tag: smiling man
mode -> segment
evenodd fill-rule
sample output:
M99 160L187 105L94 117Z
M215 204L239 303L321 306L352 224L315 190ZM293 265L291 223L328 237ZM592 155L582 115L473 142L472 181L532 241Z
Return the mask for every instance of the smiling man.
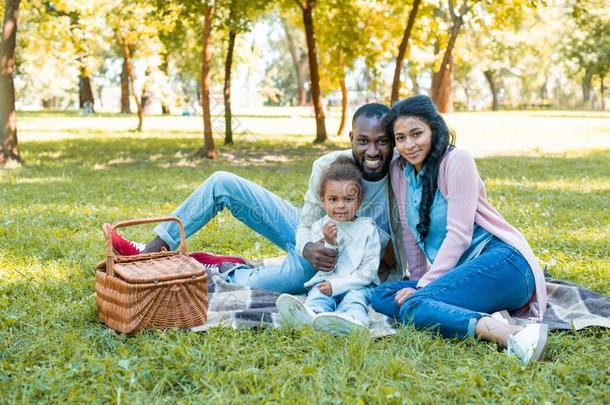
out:
M352 149L328 153L314 161L308 188L302 209L295 208L292 204L254 183L227 172L215 172L171 214L182 219L187 237L195 233L226 207L240 221L287 252L287 256L281 265L256 267L235 263L231 257L205 257L217 262L227 261L221 265L222 274L228 282L263 289L294 294L305 293L304 283L318 271L331 271L337 260L337 250L325 248L322 240L306 244L299 252L295 247L296 233L303 234L305 241L313 223L325 214L318 191L320 178L324 169L342 155L350 156L363 173L364 199L356 215L370 217L378 227L382 249L379 255L389 257L389 266L382 264L380 272L388 269L395 262L390 250L385 252L391 233L389 215L390 209L388 172L393 153L393 140L386 134L384 119L390 109L384 104L370 103L362 106L354 113L350 135ZM158 251L164 248L172 250L177 248L179 243L179 229L175 223L168 222L155 227L156 237L142 249L125 239L117 233L112 236L115 249L121 254L133 254ZM402 277L402 268L397 266L393 279ZM382 281L387 278L387 274L379 274Z
M308 239L307 234L313 223L324 215L320 197L317 191L321 174L324 169L342 155L352 157L363 175L364 200L357 212L357 216L364 216L372 218L379 230L382 250L384 253L390 237L388 194L388 182L387 178L393 151L393 141L387 136L383 120L389 110L387 106L377 103L364 105L356 111L353 118L350 139L352 146L351 150L332 152L319 158L314 162L308 189L305 195L304 205L299 226L296 231L304 240ZM323 240L314 243L307 244L301 253L315 269L322 271L329 271L333 268L336 261L336 251L324 247Z

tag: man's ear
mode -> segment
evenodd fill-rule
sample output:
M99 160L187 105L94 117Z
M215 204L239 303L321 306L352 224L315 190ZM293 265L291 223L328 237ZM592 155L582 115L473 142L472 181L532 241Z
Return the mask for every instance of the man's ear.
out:
M353 143L353 131L350 130L349 135L350 143Z

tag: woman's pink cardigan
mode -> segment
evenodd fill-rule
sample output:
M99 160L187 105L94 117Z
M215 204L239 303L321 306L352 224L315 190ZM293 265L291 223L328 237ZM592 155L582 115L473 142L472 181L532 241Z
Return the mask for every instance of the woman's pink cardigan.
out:
M433 264L428 268L426 257L417 244L415 239L408 226L406 215L407 193L407 182L403 172L405 163L400 157L393 160L391 167L391 184L397 199L401 227L403 246L411 279L419 280L418 287L424 287L454 268L471 243L475 223L500 239L516 248L525 258L533 271L536 287L529 303L519 311L519 315L526 315L541 319L546 308L547 299L544 275L532 251L523 235L506 221L487 201L485 186L479 175L474 159L467 151L455 149L445 154L440 166L438 178L438 188L447 202L448 207L447 218L447 233Z

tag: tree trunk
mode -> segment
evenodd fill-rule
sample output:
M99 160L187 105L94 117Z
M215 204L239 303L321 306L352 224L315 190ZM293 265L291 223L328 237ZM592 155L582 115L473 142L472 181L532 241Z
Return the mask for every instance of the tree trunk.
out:
M305 88L305 84L307 73L307 59L305 55L296 51L299 49L296 45L287 23L283 17L281 20L286 36L289 50L297 78L298 93L297 94L297 106L305 106L307 103L307 92Z
M606 108L605 101L605 97L604 78L604 73L600 74L600 93L601 105L601 109L603 112Z
M315 0L306 0L304 5L302 5L302 13L304 25L306 33L306 39L307 43L312 97L312 102L314 107L316 122L316 134L315 143L324 143L327 139L327 135L325 125L325 117L324 113L320 87L320 79L318 67L316 41L312 13L315 6Z
M104 107L103 102L103 97L104 89L105 89L103 85L98 85L100 84L96 85L96 94L99 101L99 105L103 108Z
M21 162L21 157L18 145L16 120L15 99L15 91L13 77L15 69L15 58L16 36L18 25L19 5L21 0L6 0L3 21L2 38L0 44L0 166L4 166L11 161L17 162Z
M142 114L150 114L152 106L152 101L150 85L150 71L147 69L145 72L145 76L143 82L142 90L140 98L140 102L142 109Z
M127 65L127 70L129 78L131 91L137 107L138 123L136 130L138 132L142 131L143 120L143 116L142 107L139 99L135 90L135 75L131 58L129 47L124 36L121 39L121 41L123 46L124 58Z
M468 4L468 0L463 1L459 15L455 14L453 4L453 0L448 0L451 17L453 23L449 42L446 49L438 72L433 72L431 97L438 110L443 113L448 113L453 111L452 89L453 68L452 53L460 30L463 23L463 17L469 8Z
M492 111L496 111L499 109L497 95L497 89L496 84L494 78L494 72L490 70L487 70L483 72L486 79L489 85L491 93L492 93Z
M341 118L339 128L337 132L337 136L341 136L345 129L346 124L346 120L348 101L348 92L346 84L345 73L340 81L341 91L342 96L341 107L342 107L341 112Z
M400 78L407 47L417 14L421 0L414 0L412 8L409 15L408 20L399 49L396 61L394 76L392 85L391 98L391 104L393 104L399 99L400 85Z
M171 111L170 110L170 103L171 101L167 99L171 97L169 95L166 91L162 91L161 94L160 100L162 115L169 115ZM162 63L160 69L164 74L169 83L169 69L168 56L166 51L162 56Z
M418 95L420 92L420 87L418 81L417 75L414 72L410 71L409 73L409 77L412 83L412 91L414 95Z
M84 110L85 113L94 113L94 98L91 83L90 77L86 75L85 71L81 71L79 82L79 102L80 108Z
M543 84L541 85L540 90L540 104L544 106L545 102L548 98L548 79L545 78L545 80Z
M445 113L449 113L453 112L452 84L453 76L453 63L451 58L445 69L438 72L434 72L432 78L432 97L431 97L439 112Z
M591 100L592 82L592 75L589 71L588 68L585 72L585 76L584 76L582 84L583 100L583 104L587 104Z
M129 97L130 97L129 84L129 76L127 64L127 60L128 59L124 58L122 66L122 71L120 76L121 88L121 113L127 114L131 113Z
M202 51L201 86L201 100L203 112L204 136L204 145L197 153L199 156L211 159L217 158L217 151L214 144L213 133L211 119L210 92L211 73L212 41L212 21L214 13L214 7L207 5L204 10L204 17L202 39L203 44Z
M227 54L225 62L224 96L225 114L225 145L233 144L232 129L231 95L231 71L233 59L233 53L235 44L236 34L235 30L231 30L229 34L229 40Z

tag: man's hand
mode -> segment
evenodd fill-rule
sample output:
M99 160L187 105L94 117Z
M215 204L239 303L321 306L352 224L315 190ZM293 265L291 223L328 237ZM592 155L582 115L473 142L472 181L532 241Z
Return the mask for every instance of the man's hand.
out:
M323 234L325 239L327 243L333 245L337 246L337 237L338 231L336 223L334 221L330 221L325 224L323 228Z
M317 285L317 287L321 293L322 293L328 296L332 296L332 286L330 282L328 280Z
M408 287L400 290L396 293L395 297L395 301L397 305L401 305L417 291L417 290L413 288Z
M324 247L324 239L321 239L316 242L310 242L306 244L303 250L303 255L317 271L321 271L328 272L333 270L337 261L338 254L337 250Z

